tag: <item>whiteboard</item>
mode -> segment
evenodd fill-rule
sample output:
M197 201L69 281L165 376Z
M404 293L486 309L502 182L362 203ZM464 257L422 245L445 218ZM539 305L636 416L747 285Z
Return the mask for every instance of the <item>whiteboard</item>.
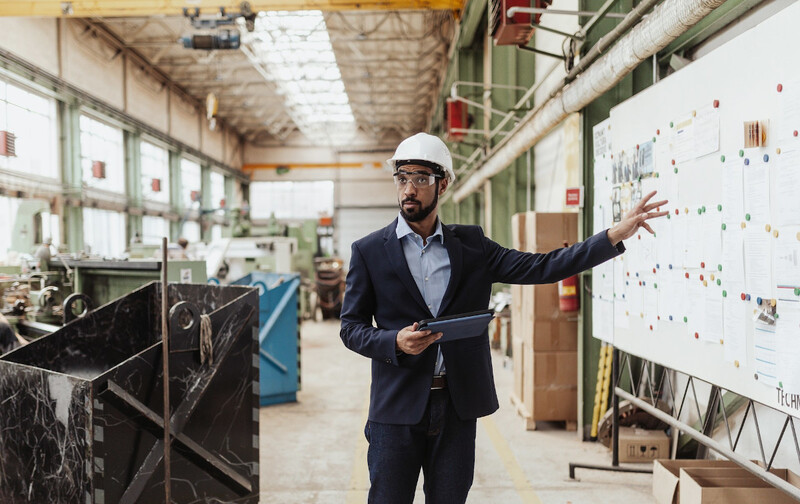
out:
M795 4L612 109L608 120L595 126L594 137L598 150L594 162L594 231L607 228L642 196L655 189L668 200L669 217L654 221L655 237L644 231L626 241L627 253L593 271L593 334L623 350L720 386L800 418L800 166L800 55L800 3Z

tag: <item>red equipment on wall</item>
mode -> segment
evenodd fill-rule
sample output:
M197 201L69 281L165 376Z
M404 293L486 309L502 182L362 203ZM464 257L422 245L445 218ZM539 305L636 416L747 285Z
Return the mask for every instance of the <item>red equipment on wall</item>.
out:
M465 133L461 131L452 131L457 130L465 129L469 128L467 110L467 103L450 98L446 98L446 110L447 140L451 142L458 142L463 140Z
M562 312L574 312L579 310L580 304L578 289L578 276L575 275L558 282L559 307ZM564 247L568 246L567 242L564 242Z

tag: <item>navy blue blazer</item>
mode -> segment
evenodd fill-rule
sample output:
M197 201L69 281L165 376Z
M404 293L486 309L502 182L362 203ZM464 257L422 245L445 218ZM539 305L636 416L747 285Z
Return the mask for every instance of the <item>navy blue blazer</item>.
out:
M456 412L461 419L473 419L490 414L498 408L487 330L477 337L432 345L419 355L396 354L395 346L397 331L417 321L432 317L407 265L401 242L396 238L396 219L392 224L353 243L351 260L341 314L341 338L348 348L373 360L369 420L382 423L411 425L420 422L427 404L438 349L440 345L447 370L448 386ZM486 237L479 226L443 225L444 243L451 261L451 277L441 304L439 316L456 314L486 309L489 303L492 283L497 282L517 284L553 283L599 264L622 253L625 245L612 246L605 230L568 248L561 248L545 254L526 253L503 247Z

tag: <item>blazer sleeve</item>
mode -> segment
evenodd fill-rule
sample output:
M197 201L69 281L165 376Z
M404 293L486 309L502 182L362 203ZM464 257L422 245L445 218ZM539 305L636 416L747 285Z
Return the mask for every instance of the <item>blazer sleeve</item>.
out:
M356 242L352 247L351 263L346 279L346 287L342 307L340 337L347 348L364 356L390 364L399 365L395 350L397 330L387 330L374 327L372 323L375 310L375 293L373 284L363 257Z
M544 254L524 252L512 249L507 249L482 235L484 251L486 255L488 268L494 282L517 284L551 283L559 281L596 266L623 253L626 249L621 241L616 246L612 245L607 236L607 229L569 247L557 249Z

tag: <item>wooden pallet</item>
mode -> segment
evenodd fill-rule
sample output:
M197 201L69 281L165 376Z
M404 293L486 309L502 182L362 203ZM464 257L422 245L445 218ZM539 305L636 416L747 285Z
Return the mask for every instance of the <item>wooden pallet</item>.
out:
M532 431L537 430L537 421L532 419L532 415L527 410L524 405L523 401L512 392L509 394L511 403L514 407L518 415L522 417L525 430ZM577 421L571 420L549 420L545 422L563 424L566 431L577 431ZM542 423L546 421L538 421Z

